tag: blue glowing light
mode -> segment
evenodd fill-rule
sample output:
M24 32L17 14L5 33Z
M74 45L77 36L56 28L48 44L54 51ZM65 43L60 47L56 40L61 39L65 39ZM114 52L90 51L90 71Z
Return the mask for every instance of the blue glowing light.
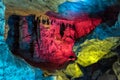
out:
M101 12L105 10L106 8L107 7L113 5L117 3L116 0L113 0L112 2L105 0L71 0L64 2L64 3L59 5L58 8L58 13L60 13L64 18L71 19L78 18L78 16L85 14L90 14L95 15L93 14L97 15L96 14Z

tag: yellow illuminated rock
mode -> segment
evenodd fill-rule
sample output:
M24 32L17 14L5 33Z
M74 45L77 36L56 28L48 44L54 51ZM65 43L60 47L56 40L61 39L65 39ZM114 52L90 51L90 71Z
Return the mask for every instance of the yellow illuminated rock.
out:
M95 63L102 58L111 51L111 49L117 46L119 41L120 41L120 38L118 37L110 37L112 38L108 38L104 40L100 40L96 39L87 40L82 44L80 46L81 48L80 52L79 52L77 57L79 58L76 60L77 63L85 67Z
M64 69L60 70L56 70L56 71L52 73L51 71L51 73L46 71L44 72L44 76L47 76L52 75L56 76L56 80L68 80L70 79L66 76L70 76L72 79L82 77L83 75L83 73L77 63L76 64L75 62L70 64Z
M77 78L83 76L83 74L80 68L77 63L72 63L74 64L69 64L64 72L66 72L64 73L72 77L73 78Z

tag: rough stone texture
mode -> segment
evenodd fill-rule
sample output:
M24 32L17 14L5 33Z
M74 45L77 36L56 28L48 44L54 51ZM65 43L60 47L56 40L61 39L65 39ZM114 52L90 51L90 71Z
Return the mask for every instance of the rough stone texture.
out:
M31 14L35 14L38 15L46 12L47 11L57 11L57 6L67 0L3 0L3 1L6 6L6 17L7 17L12 14L25 15Z
M34 14L38 16L42 15L47 11L57 11L57 9L58 5L66 1L67 0L3 0L4 3L6 7L5 13L6 23L7 23L7 20L10 15L14 14L21 15L25 16L30 14ZM7 36L8 27L7 24L6 25L5 30L6 28L5 35L5 40Z
M4 36L3 37L4 30L4 26L5 22L4 17L4 13L5 7L1 1L1 0L0 1L0 16L1 14L0 19L0 80L53 80L53 77L46 77L46 78L42 75L43 73L40 69L33 67L26 63L24 60L14 56L12 54L8 48L8 47L3 38Z
M65 15L66 13L66 11L67 13L69 9L73 11L74 11L78 8L81 6L82 7L81 5L77 5L77 7L76 9L76 5L74 6L73 4L67 5L62 5L62 6L62 10L61 8L59 9L63 11L63 12L60 13L60 11L58 9L60 6L61 7L60 5L66 1L75 2L82 1L86 3L86 4L93 5L97 5L95 4L99 5L94 9L91 11L95 10L94 11L101 9L99 10L103 10L104 8L105 5L106 6L111 5L115 3L115 2L119 3L117 2L120 1L120 0L112 0L113 1L109 0L95 0L97 1L91 0L92 1L84 0L3 0L3 1L6 6L6 10L5 15L6 13L5 19L6 17L6 22L7 24L7 20L10 15L14 14L21 15L25 15L23 16L31 14L36 14L38 16L45 13L47 11L49 11L58 12L63 15L65 17L69 17L69 15L71 19L71 15L69 14ZM77 15L80 10L78 9ZM8 30L7 26L6 24L6 27ZM6 33L5 36L6 37L7 37ZM72 6L72 8L69 7ZM104 5L103 7L102 5L103 5ZM8 31L7 29L6 31Z
M0 42L0 64L0 75L0 80L4 79L8 80L13 79L11 80L16 80L16 77L18 78L17 80L31 80L28 78L31 78L33 80L45 80L47 79L42 79L43 77L41 73L40 73L41 71L36 69L32 69L29 65L20 59L13 56L11 56L11 54L6 45L3 41L2 43L3 39L3 36L0 35ZM39 16L39 15L44 13L49 10L52 11L57 11L57 6L65 1L67 0L64 0L3 0L6 6L6 20L12 14L22 15L35 14ZM82 43L82 42L86 40L86 38L91 39L93 38L104 39L108 37L116 37L120 36L119 32L120 28L119 26L120 24L120 19L118 16L117 20L115 20L114 19L115 23L109 26L107 23L108 21L105 22L100 25L89 35L83 39L83 38L79 40L79 44L77 42L76 45L78 45ZM100 6L96 5L101 8L101 7L103 4L107 5L104 2L105 2L107 1L113 3L113 1L120 1L120 0L88 0L82 0L83 1L87 1L88 5L90 3L92 6L95 2L99 1L100 3ZM20 76L20 74L28 75L27 78L24 76ZM2 33L4 29L0 25L1 32ZM113 23L113 18L108 18L111 20L112 20ZM12 74L8 75L8 74L12 72L13 72ZM78 51L80 51L80 48L78 48ZM3 71L4 71L4 74L1 74ZM102 80L104 79L102 78L98 78ZM75 0L68 0L69 1L73 1ZM112 22L110 20L109 23L111 23ZM89 77L85 79L88 80ZM81 0L76 0L76 1L80 1ZM114 9L110 9L110 11L112 10ZM15 73L16 75L15 77L14 75ZM22 67L18 67L21 66L22 64ZM105 1L103 2L101 2L101 1ZM26 72L23 71L27 70L26 71ZM85 76L87 75L86 73ZM1 5L0 7L1 9ZM96 10L95 8L94 10ZM108 11L107 13L109 13ZM1 15L0 17L1 19ZM2 21L4 20L0 20ZM80 78L79 80L81 80ZM106 78L105 80L107 80ZM1 3L1 0L0 1ZM94 3L91 3L92 2ZM1 24L2 22L0 23ZM6 26L7 28L7 25ZM4 56L6 57L3 57Z
M9 50L7 45L3 42L0 44L0 80L54 80L53 77L46 77L46 79L43 75L43 73L40 69L36 68L33 67L29 65L23 60L17 57L13 56L11 52Z

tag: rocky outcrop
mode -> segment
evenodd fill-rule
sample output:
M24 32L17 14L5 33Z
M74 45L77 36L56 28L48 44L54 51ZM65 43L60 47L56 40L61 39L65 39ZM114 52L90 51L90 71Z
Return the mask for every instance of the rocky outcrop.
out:
M38 15L43 14L47 11L57 11L57 9L58 5L64 2L65 1L67 0L3 0L3 1L6 6L6 16L8 19L8 16L12 14L23 15L34 14Z

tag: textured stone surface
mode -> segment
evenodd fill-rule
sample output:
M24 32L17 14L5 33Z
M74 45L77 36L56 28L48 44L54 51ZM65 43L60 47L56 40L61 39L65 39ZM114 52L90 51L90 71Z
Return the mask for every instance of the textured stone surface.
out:
M17 57L13 56L11 52L9 50L7 45L3 42L0 44L0 80L44 80L42 79L47 80L53 80L53 77L44 77L43 74L42 70L35 68L26 63L25 61Z
M45 78L43 77L40 69L35 69L28 65L27 63L20 59L12 55L7 46L3 41L3 33L4 27L3 21L4 23L3 17L0 16L0 53L0 80L4 79L8 80L12 79L11 80L46 80L46 79L50 80L52 78ZM9 15L10 16L12 14L22 15L35 14L39 16L39 15L44 13L49 10L52 11L57 11L57 6L65 1L67 1L65 0L3 0L6 6L6 21ZM103 23L96 28L91 34L85 37L80 39L81 40L77 42L76 45L78 45L85 41L87 39L94 39L92 38L103 39L103 40L106 39L108 37L118 37L120 36L119 31L120 33L120 14L119 16L117 15L118 18L113 19L115 15L115 13L112 13L112 15L109 15L113 9L113 11L115 10L116 12L116 8L110 8L110 10L108 10L108 12L103 13L106 14L108 19L107 20L105 15L104 14L105 21L103 18ZM109 5L114 4L114 1L120 1L120 0L81 0L82 1L84 1L91 6L93 6L96 8L92 11L90 10L92 12L96 11L100 9L100 10L104 10L104 6L108 6ZM65 13L64 11L69 12L66 10L72 10L69 5L64 5L62 9L64 13L62 15L66 14ZM0 15L2 14L3 15L5 13L1 13L1 11L3 7L1 7L1 3L0 4ZM74 7L73 11L75 11L77 7L71 4L73 8ZM72 2L76 1L80 1L80 0L67 0L68 1L72 1ZM78 79L81 80L89 80L89 77L85 78L87 79ZM90 69L89 71L85 71L85 76L88 75L86 72L89 73ZM77 48L78 51L82 50L80 49L82 48ZM99 80L103 80L103 78L99 78ZM65 78L63 79L57 79L60 80L65 80ZM69 16L70 15L65 15L65 17ZM79 10L79 7L77 12L76 10L77 14ZM117 67L118 71L119 73L119 69ZM95 67L93 66L93 68L97 68ZM85 48L88 47L87 45ZM90 55L89 53L87 56ZM118 52L120 52L119 49ZM109 66L109 65L110 64L106 65ZM102 68L104 68L103 65ZM104 75L106 76L105 78L108 76ZM77 6L80 7L79 5ZM104 79L107 80L109 79ZM87 10L89 11L89 9ZM2 23L2 27L1 25ZM79 47L81 47L80 45ZM7 25L6 26L7 28ZM77 54L77 51L76 52ZM110 62L111 64L111 61ZM0 1L1 2L1 0Z
M107 55L110 51L111 53L111 49L117 46L118 43L120 43L119 41L120 39L119 37L113 37L109 38L102 40L95 39L87 40L82 44L80 45L81 49L77 56L78 58L79 59L75 61L77 62L81 65L84 66L88 66L97 62L102 58L103 58L103 56Z
M4 30L4 23L5 25L4 14L5 7L2 3L1 0L0 1L0 16L1 14L0 19L0 80L53 80L53 77L46 77L46 78L42 75L43 73L40 69L36 68L33 67L28 64L22 59L18 58L19 57L13 56L13 55L8 48L8 47L3 38L5 37L3 36Z
M7 14L6 18L7 17L12 14L24 15L33 14L40 15L38 14L45 13L47 11L57 11L57 6L67 0L3 0L3 1L6 6L6 16Z

